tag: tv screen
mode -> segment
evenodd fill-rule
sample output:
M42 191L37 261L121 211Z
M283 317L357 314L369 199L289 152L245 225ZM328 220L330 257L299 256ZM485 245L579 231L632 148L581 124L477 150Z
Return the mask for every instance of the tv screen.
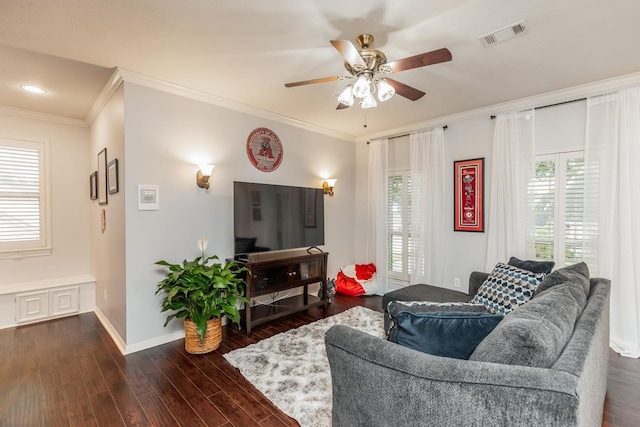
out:
M322 189L242 182L234 182L234 223L235 255L241 254L318 246L324 244L324 201Z

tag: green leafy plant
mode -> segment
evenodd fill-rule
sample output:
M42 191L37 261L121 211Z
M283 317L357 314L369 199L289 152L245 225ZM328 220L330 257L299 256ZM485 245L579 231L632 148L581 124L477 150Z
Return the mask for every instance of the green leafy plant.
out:
M188 318L196 324L199 337L203 341L207 328L207 321L214 318L225 316L232 322L239 323L240 319L240 314L237 304L241 302L249 303L244 294L243 281L238 273L243 272L245 268L239 268L235 262L230 261L223 265L215 262L209 264L209 261L218 260L215 255L206 258L198 257L192 261L184 260L182 264L172 264L162 260L154 264L168 267L169 271L164 279L157 284L156 294L165 293L161 303L162 308L161 312L175 311L168 315L164 327L174 318Z

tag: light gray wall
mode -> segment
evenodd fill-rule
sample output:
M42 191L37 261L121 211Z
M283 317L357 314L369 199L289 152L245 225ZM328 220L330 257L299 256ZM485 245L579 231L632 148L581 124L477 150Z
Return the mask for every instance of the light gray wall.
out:
M355 144L246 114L125 82L125 142L126 240L127 346L134 346L153 341L183 329L180 321L163 328L166 315L160 312L160 298L154 295L156 283L165 275L153 262L163 259L174 263L200 255L195 242L203 235L209 239L208 255L216 254L222 259L233 256L233 181L257 182L321 188L323 174L338 179L333 197L325 196L325 250L329 252L329 274L334 275L339 267L353 262L355 178ZM282 164L274 171L266 173L253 168L247 156L245 145L249 133L257 127L268 127L278 135L283 145L284 153ZM137 211L137 188L139 184L159 185L159 211ZM195 181L198 163L215 163L209 190L198 188Z
M85 275L89 275L89 176L91 168L89 164L89 132L86 127L14 115L0 113L0 133L2 137L50 142L51 215L52 219L52 255L26 258L20 260L0 259L0 286L12 286L23 283Z
M126 307L133 302L129 302L126 287L125 267L126 263L125 239L124 204L127 189L121 183L125 181L124 130L124 92L122 84L116 91L98 115L90 127L91 143L90 165L92 170L97 170L97 155L103 148L107 148L107 162L117 158L119 163L120 192L108 196L108 205L99 205L97 200L91 202L90 215L91 247L91 271L96 280L96 305L108 320L121 338L126 342L128 333L126 325ZM104 234L101 229L101 210L105 210L106 226ZM105 185L104 181L98 184Z

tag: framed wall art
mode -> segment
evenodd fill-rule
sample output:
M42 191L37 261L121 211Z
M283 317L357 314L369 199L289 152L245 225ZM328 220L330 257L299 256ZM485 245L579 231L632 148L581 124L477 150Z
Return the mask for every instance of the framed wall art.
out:
M97 170L90 175L90 198L91 200L95 200L98 198L97 193L98 189L97 174Z
M283 146L278 136L271 130L267 128L257 128L252 131L247 139L246 146L246 150L250 161L254 167L263 172L270 172L278 168L282 161L283 155Z
M118 159L114 159L107 164L108 187L109 194L116 194L119 190L118 166Z
M108 186L107 179L106 171L107 167L107 149L105 148L98 153L98 175L97 179L98 187L98 201L100 205L105 205L108 203L107 186Z
M468 160L454 161L454 231L484 232L484 158L478 158Z

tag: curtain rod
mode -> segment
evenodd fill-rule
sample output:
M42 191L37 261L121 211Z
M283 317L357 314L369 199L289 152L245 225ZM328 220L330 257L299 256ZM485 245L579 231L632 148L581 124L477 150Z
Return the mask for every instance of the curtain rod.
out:
M533 109L535 110L562 105L576 102L583 101L587 99L588 98L584 97L582 98L576 99L547 105L536 107ZM492 120L496 118L496 116L491 114L490 119Z
M396 135L388 137L388 139L404 137L405 136L409 136L410 134L411 133L408 133L404 134ZM448 125L445 125L441 127L445 132L448 128ZM367 145L370 144L370 141L367 141Z

